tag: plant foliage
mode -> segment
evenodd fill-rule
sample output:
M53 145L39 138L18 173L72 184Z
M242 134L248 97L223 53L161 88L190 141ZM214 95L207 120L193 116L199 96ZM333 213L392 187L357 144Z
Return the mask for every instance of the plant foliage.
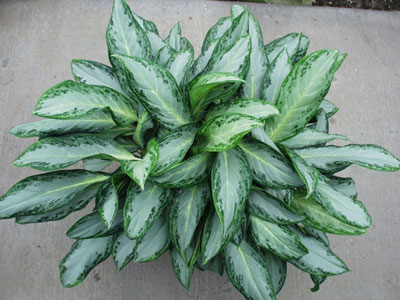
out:
M15 160L14 165L48 172L23 179L0 198L0 219L15 218L18 224L35 223L58 220L84 208L94 198L94 210L80 219L67 231L67 235L76 241L59 266L62 286L69 287L79 284L96 265L111 255L119 271L129 263L153 261L169 250L176 275L184 287L188 289L194 269L226 272L233 285L248 299L275 299L285 280L287 262L310 274L317 290L326 277L350 271L344 262L330 250L326 233L345 235L363 235L371 224L371 218L362 202L358 200L354 180L333 175L353 164L377 171L398 171L400 161L380 146L351 144L344 146L325 145L334 139L347 140L345 136L328 133L328 119L339 110L333 103L325 99L335 75L346 55L334 50L319 50L306 55L310 40L302 33L292 33L264 45L259 23L248 10L240 6L232 6L232 16L220 19L207 33L199 57L195 60L192 45L181 34L180 23L173 27L166 39L160 38L155 24L133 13L124 0L115 0L106 35L110 66L89 60L75 59L71 65L75 81L64 81L46 91L40 98L33 113L44 120L14 127L9 131L20 138L39 137ZM64 169L82 160L84 169Z

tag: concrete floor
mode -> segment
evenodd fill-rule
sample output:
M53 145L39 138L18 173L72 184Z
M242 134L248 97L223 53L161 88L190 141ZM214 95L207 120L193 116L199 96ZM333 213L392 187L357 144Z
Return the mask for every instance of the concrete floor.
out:
M331 121L332 132L344 134L356 143L375 143L381 145L400 157L400 127L398 121L400 110L400 14L396 12L379 12L345 9L247 4L251 11L260 21L266 42L292 31L303 32L311 38L311 49L334 48L349 54L333 83L327 98L333 101L340 107L340 111ZM0 166L1 174L0 195L16 182L35 171L10 166L13 160L33 140L20 140L8 134L7 130L14 125L35 120L31 113L42 92L60 81L72 78L69 67L72 58L82 58L108 62L104 36L112 5L112 1L63 1L59 0L21 1L4 1L0 1ZM222 300L242 299L225 277L210 273L195 272L190 291L186 292L177 281L170 265L169 255L165 255L157 261L149 264L132 264L119 273L110 259L93 270L81 285L70 289L62 289L58 276L58 264L73 242L63 234L79 216L79 212L60 222L20 226L10 220L0 221L0 300L108 299L163 300L195 299ZM352 271L345 275L329 278L318 294L308 291L312 284L307 275L290 267L287 281L278 299L332 299L353 300L400 299L400 256L399 211L400 173L379 173L351 166L344 174L355 178L358 184L359 196L371 213L374 222L368 234L360 237L331 237L333 249L348 265ZM170 28L180 19L184 35L192 41L197 53L208 28L220 17L228 15L231 3L203 1L147 1L128 1L137 13L155 21L162 36L166 36Z

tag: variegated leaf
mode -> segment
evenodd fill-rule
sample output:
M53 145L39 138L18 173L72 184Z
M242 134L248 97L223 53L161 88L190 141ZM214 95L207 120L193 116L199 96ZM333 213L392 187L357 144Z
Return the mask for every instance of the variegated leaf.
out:
M133 258L135 249L136 248L137 240L133 240L128 238L124 231L123 231L118 234L118 235L113 246L112 252L112 256L115 264L119 270L123 269Z
M106 86L94 86L81 84L68 80L56 85L45 92L40 98L34 110L34 114L42 117L58 119L69 119L83 117L87 114L92 112L109 108L114 116L116 122L121 126L129 125L135 122L137 118L135 110L127 98L118 92Z
M129 186L124 207L124 226L125 232L130 239L137 239L143 237L148 232L150 228L157 220L168 203L171 199L171 191L156 185L154 185L148 182L145 185L144 190L142 190L135 184L132 182Z
M28 215L39 215L62 207L70 203L87 188L92 185L108 180L108 176L104 174L91 172L82 170L69 170L67 171L59 171L31 176L20 181L16 184L0 198L0 218L3 219L17 216Z
M295 136L281 143L283 145L291 149L302 148L310 147L319 145L324 144L333 140L338 139L348 141L348 138L342 135L336 134L330 134L306 127L299 133Z

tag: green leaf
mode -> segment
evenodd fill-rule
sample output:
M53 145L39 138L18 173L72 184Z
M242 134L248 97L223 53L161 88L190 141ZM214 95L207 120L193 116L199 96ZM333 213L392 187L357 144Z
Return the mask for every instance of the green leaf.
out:
M324 275L336 275L345 273L349 271L349 270L343 261L334 254L324 242L317 238L303 235L299 230L294 230L296 234L300 237L301 242L309 251L307 254L298 259L289 261L298 268L304 271L313 275L323 276Z
M117 126L114 121L109 112L100 110L90 113L79 118L63 120L53 119L46 119L30 123L18 125L10 129L9 133L21 138L40 137L54 136L63 135L71 133L97 133Z
M157 55L157 54L161 48L162 48L166 45L164 41L158 36L158 34L151 32L147 32L147 36L149 40L152 52L152 55L155 59Z
M218 43L214 51L213 56L215 56L220 53L225 51L225 50L233 45L241 38L245 35L249 35L249 13L246 8L236 19L232 20L232 24L219 39Z
M346 235L359 235L364 234L366 230L345 223L333 216L318 203L314 199L310 198L306 198L304 194L300 192L297 192L291 204L291 208L297 213L305 216L307 218L302 222L306 225L319 230L329 233L333 234Z
M74 76L76 82L85 84L89 85L106 86L115 90L123 94L125 94L121 87L117 77L112 68L99 62L89 60L77 59L73 59L71 63L71 70Z
M206 121L222 115L232 113L242 114L250 116L255 118L261 121L271 116L280 114L276 107L263 100L247 98L236 98L231 101L227 101L215 106L208 111L206 117Z
M191 70L190 76L189 77L189 81L191 81L200 74L201 74L204 69L207 65L211 58L213 52L218 42L218 40L213 40L215 41L210 42L209 46L204 50L196 60Z
M258 127L254 129L253 129L251 133L251 137L267 145L283 156L285 156L284 155L279 148L271 139L267 134L265 131L266 130L262 127Z
M159 154L159 148L157 142L153 137L147 144L146 153L142 160L136 161L121 161L121 170L134 180L141 188L143 191L146 180L149 176L154 168L158 160Z
M155 125L150 115L144 107L140 104L138 107L138 119L136 129L133 136L134 141L140 145L143 149L145 147L149 134L150 129L154 129Z
M286 49L288 53L291 60L296 63L298 59L302 56L304 56L307 50L308 46L307 42L308 38L301 33L291 33L284 36L273 41L265 46L265 51L270 62L274 60L278 54L282 49Z
M208 203L211 195L208 183L201 183L192 187L181 190L175 196L169 210L168 216L169 230L169 234L172 241L179 253L183 255L184 251L189 247L192 241L198 224L206 206Z
M160 175L172 168L182 161L193 142L198 129L197 125L192 124L188 124L177 128L169 133L160 140L159 145L159 158L153 170L152 174L155 176Z
M158 30L154 22L147 20L138 15L133 12L132 13L132 14L135 19L142 29L146 31L147 35L149 33L153 33L157 35L158 35Z
M42 214L59 208L71 202L84 190L91 185L102 182L108 179L107 175L81 170L69 170L67 171L60 171L36 175L23 179L16 184L6 193L0 199L0 218L3 219L17 216Z
M99 187L99 184L93 184L88 187L76 195L72 200L66 204L58 208L44 213L32 215L20 216L16 216L16 223L21 224L37 223L53 221L59 220L67 216L73 212L83 209L95 196Z
M338 139L347 141L349 139L344 136L337 134L330 134L306 127L299 133L293 137L281 143L283 145L291 149L302 148L310 147L318 145L324 144L333 140Z
M356 185L353 179L351 178L344 178L332 176L330 176L329 179L329 184L336 190L352 198L357 198L357 190Z
M174 77L178 85L181 85L184 81L185 77L188 73L190 69L194 62L193 53L192 49L188 48L190 49L185 49L179 52L178 52L169 59L166 65L166 67Z
M179 21L171 30L168 36L165 41L167 41L165 42L176 51L181 51L181 26Z
M155 60L159 66L165 67L168 61L177 53L173 48L166 44L166 45L161 48L157 53Z
M318 111L316 115L316 123L310 125L310 128L314 129L320 132L327 133L329 132L329 121L327 116L324 110L320 109L318 109Z
M233 20L237 18L237 17L241 15L241 14L246 8L240 5L232 5L231 10L231 19Z
M194 266L190 267L187 266L184 260L179 253L175 248L172 248L170 252L171 256L172 265L175 273L180 283L188 290L190 286L191 277L192 277L194 269Z
M300 39L299 43L298 48L295 55L292 58L294 64L296 64L300 59L306 55L310 41L308 37L301 33L300 34ZM337 70L340 66L340 65L337 68ZM339 58L341 56L340 54Z
M200 182L206 178L210 174L213 157L212 153L200 153L202 154L195 155L180 163L175 166L159 176L152 176L150 180L156 184L166 187L177 188L192 186Z
M250 215L250 221L251 235L257 245L267 250L272 252L280 257L285 260L294 259L300 258L308 252L306 248L302 244L299 237L285 226L266 221L253 215Z
M89 158L87 159L83 159L83 163L84 167L82 167L86 170L96 172L101 171L111 164L112 162L112 161L101 159L93 158Z
M197 137L199 142L197 146L202 151L214 152L230 150L236 146L245 135L255 128L263 125L263 123L253 117L246 115L235 113L228 113L216 117L206 122L200 129Z
M205 109L207 105L217 100L221 99L225 99L235 93L239 87L239 83L246 82L234 74L223 72L217 73L211 73L202 75L198 77L190 83L189 88L189 93L190 101L194 116L198 118L201 112Z
M290 206L292 199L293 201L294 194L294 190L292 189L278 189L264 188L265 192L266 192L270 195L278 199L287 205Z
M135 160L137 158L127 151L121 146L113 140L100 138L92 135L74 135L76 136L55 137L44 138L28 147L14 162L13 165L21 167L24 166L28 166L41 171L50 171L65 168L85 158L96 156L103 156L117 160Z
M116 216L119 209L119 204L118 191L125 182L126 176L122 174L115 174L104 184L100 187L96 196L96 207L104 224L110 229Z
M286 48L283 48L272 61L269 66L263 78L263 83L261 95L262 99L267 100L274 104L277 100L280 89L284 80L288 75L292 67L288 52Z
M221 222L225 234L233 227L241 220L244 213L246 202L249 195L252 181L252 178L248 163L244 154L239 148L234 148L228 151L219 152L216 156L213 166L211 177L212 196L215 208Z
M175 80L169 71L151 62L135 57L131 57L117 56L120 61L124 64L130 81L131 87L139 97L139 101L159 124L169 129L173 129L191 122L192 118L190 112L183 95Z
M303 186L304 185L289 162L285 158L268 146L258 141L248 139L250 140L242 140L239 145L246 155L253 174L253 179L263 185L272 188L286 188Z
M367 211L365 207L361 202L347 196L334 189L329 183L329 181L320 174L318 183L317 188L313 195L313 198L326 209L329 213L345 223L363 229L368 228L371 224L371 218Z
M210 271L217 272L221 277L223 274L224 268L222 259L220 255L217 255L207 263L206 264L202 264L202 258L200 257L196 263L196 268L202 271L208 270Z
M204 53L210 49L211 45L217 42L230 27L232 24L231 18L229 17L224 17L220 19L219 19L216 24L211 27L208 31L203 42L201 51Z
M118 234L118 235L116 239L112 250L112 254L114 262L118 269L119 270L121 270L132 260L135 253L136 243L137 245L137 240L132 240L128 238L124 231L123 231Z
M223 253L224 263L229 279L235 287L246 299L259 300L276 299L272 282L267 266L261 254L257 251L246 241L242 241L241 245L237 245L233 243L229 243Z
M234 74L241 78L245 76L247 70L250 57L251 47L251 41L250 36L247 35L239 38L233 45L218 52L217 48L221 41L219 41L215 49L211 58L208 63L203 72L207 73L226 72Z
M62 260L59 265L60 279L63 287L72 287L77 285L83 281L91 270L97 265L109 257L111 253L114 241L114 236L109 236L109 237L81 240L75 242L66 256Z
M45 92L40 98L34 110L34 114L42 117L58 119L69 119L83 117L87 114L92 112L109 108L113 114L115 122L121 126L128 125L134 123L137 119L136 113L134 108L126 97L114 90L104 86L97 86L81 84L68 80L56 85Z
M302 157L308 164L324 172L333 173L342 170L352 164L356 164L366 168L378 171L396 171L400 169L400 161L388 151L381 147L376 145L367 145L350 144L352 145L340 146L329 146L309 148L296 150L296 153Z
M155 223L170 200L172 196L170 190L147 182L143 191L136 185L132 182L128 189L124 210L124 224L125 232L130 239L137 239L143 237L149 230L151 226Z
M236 226L231 227L229 231L224 233L222 225L219 217L216 212L212 209L209 214L203 229L202 242L202 250L201 255L203 258L203 264L207 263L217 255L232 239L241 227L241 222L236 222L235 224Z
M328 118L332 117L339 109L335 104L330 101L326 99L324 99L321 103L319 107L319 109L320 109L324 110Z
M303 158L299 156L296 152L287 148L285 149L295 168L299 176L304 183L307 189L307 197L309 197L316 190L318 182L319 172L315 169L309 166Z
M311 275L311 278L314 284L314 287L310 289L313 292L317 292L319 290L320 286L327 278L327 276L323 276Z
M317 110L329 89L335 73L335 63L338 56L338 51L334 50L319 50L308 55L293 67L281 86L280 92L278 96L276 104L281 113L279 117L276 117L266 124L267 132L273 141L278 142L285 140L299 133L306 125Z
M169 248L170 242L168 231L168 226L166 221L165 214L162 214L149 229L145 235L141 238L137 240L137 243L134 256L133 258L135 262L147 262L155 260L159 257Z
M251 51L248 71L246 77L247 85L244 85L241 94L242 97L251 98L257 98L261 99L261 97L263 86L263 79L268 67L268 60L266 55L264 49L263 39L261 29L259 23L253 15L249 14L249 33L251 37Z
M293 213L279 200L267 194L262 191L255 190L253 189L250 193L247 206L248 210L251 214L268 221L273 222L279 224L289 224L298 223L305 219L304 217L297 215Z
M138 23L132 13L129 7L124 0L115 0L114 3L111 18L108 25L106 33L106 41L108 49L110 55L117 54L147 58L151 58L151 48L149 40L145 32Z
M310 236L312 236L321 239L328 247L330 244L330 243L326 234L326 233L319 230L315 229L311 227L304 226L303 229L302 227L304 233Z
M283 260L277 256L269 252L265 251L264 254L265 263L266 263L273 285L275 293L276 294L278 294L282 288L284 284L286 279L287 269L287 265L286 261Z
M112 235L117 232L123 228L123 215L122 210L119 210L110 228L107 228L100 216L99 211L94 211L91 213L82 217L70 227L66 233L68 237L75 239L86 239L103 237Z

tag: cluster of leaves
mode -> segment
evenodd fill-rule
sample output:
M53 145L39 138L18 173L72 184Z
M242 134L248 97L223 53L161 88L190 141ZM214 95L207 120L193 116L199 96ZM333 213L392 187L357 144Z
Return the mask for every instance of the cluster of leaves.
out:
M357 235L365 233L372 221L363 204L359 201L353 180L332 175L353 164L379 171L397 171L400 167L400 161L380 146L352 144L340 147L325 144L336 139L347 140L344 136L328 133L328 120L339 109L325 98L335 73L346 57L335 50L322 50L306 55L309 39L301 33L292 33L265 45L257 19L241 6L232 6L232 16L220 19L207 33L199 56L195 61L192 45L182 35L179 23L174 26L165 40L160 38L155 24L133 13L123 0L115 0L106 36L111 67L90 60L72 60L72 71L75 81L65 81L45 91L33 112L44 120L13 127L10 132L19 137L40 137L38 141L27 148L13 164L50 172L22 179L0 198L0 218L16 218L16 223L23 224L58 220L84 208L94 197L95 210L77 221L67 232L67 236L77 240L60 264L60 276L63 286L71 287L80 283L95 266L111 255L119 270L131 262L153 261L169 249L173 267L180 282L188 289L194 268L227 273L234 286L248 299L275 299L285 280L287 262L310 274L317 288L327 277L348 272L348 267L330 249L326 234ZM62 170L82 160L85 168ZM119 165L108 172L102 171L114 161Z

